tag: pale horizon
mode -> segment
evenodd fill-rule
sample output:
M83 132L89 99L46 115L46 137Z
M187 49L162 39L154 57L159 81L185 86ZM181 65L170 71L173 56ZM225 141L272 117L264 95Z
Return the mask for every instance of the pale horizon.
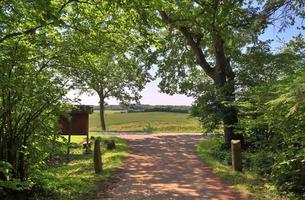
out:
M140 99L140 103L142 104L155 105L172 105L191 106L194 100L192 97L188 97L185 95L176 94L174 95L170 95L163 93L161 93L159 88L158 87L159 80L155 80L147 84L144 89L141 93L142 98ZM90 105L99 105L99 98L97 94L90 95L84 93L79 96L76 93L80 91L75 90L68 92L68 97L71 98L77 97L81 100L80 102L81 104ZM118 101L114 98L110 98L106 100L107 104L112 105L119 105L119 101Z

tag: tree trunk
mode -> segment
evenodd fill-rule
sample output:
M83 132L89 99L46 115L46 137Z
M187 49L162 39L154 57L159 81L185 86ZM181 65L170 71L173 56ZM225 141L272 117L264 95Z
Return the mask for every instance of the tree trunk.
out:
M104 98L101 94L100 97L100 103L99 101L100 105L100 122L102 131L105 131L106 129L105 118L104 107L105 103Z
M224 130L225 144L229 149L232 138L233 139L237 139L235 134L234 131L235 128L237 124L238 120L237 115L237 111L235 107L229 106L227 107L225 107L223 113L223 120Z
M18 162L17 149L16 143L12 140L8 142L7 147L7 153L8 157L7 162L11 164L13 168L13 174L15 178L18 178L18 170L17 166Z
M18 171L20 180L23 181L27 180L26 179L26 170L25 161L25 157L24 152L20 152L19 155Z
M230 148L232 138L233 139L237 139L234 133L234 130L238 122L238 115L237 117L238 112L235 106L229 104L235 102L235 75L232 69L229 61L225 54L222 38L217 31L214 34L213 40L215 53L216 62L214 78L214 82L219 88L221 92L220 93L221 97L220 98L221 101L225 101L228 105L222 103L224 102L220 102L223 119L224 133L225 144L227 148Z
M224 133L224 140L226 147L230 148L231 141L232 139L236 139L234 132L234 130L236 126L238 121L237 110L235 106L229 104L234 102L235 101L234 88L234 82L217 82L221 79L223 79L223 77L219 79L214 79L214 83L218 88L220 91L220 95L218 104L222 117ZM222 102L226 102L225 104Z

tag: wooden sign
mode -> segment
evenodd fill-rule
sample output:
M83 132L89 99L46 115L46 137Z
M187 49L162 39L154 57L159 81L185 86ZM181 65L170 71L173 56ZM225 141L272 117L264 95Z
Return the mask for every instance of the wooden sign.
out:
M59 122L61 126L61 131L63 135L88 135L89 123L89 114L93 113L93 108L92 106L88 106L80 105L82 106L77 106L72 109L73 110L68 111L68 115L66 116L61 116L59 120Z

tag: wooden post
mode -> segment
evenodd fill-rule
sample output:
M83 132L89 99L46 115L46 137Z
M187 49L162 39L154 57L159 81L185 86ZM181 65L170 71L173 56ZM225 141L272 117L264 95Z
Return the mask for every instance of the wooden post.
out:
M70 145L71 139L71 135L69 133L68 138L68 142L67 155L71 154L70 153Z
M241 144L240 140L231 140L231 144L232 158L232 165L234 170L237 171L242 171L242 166L241 149Z
M70 144L71 140L71 136L69 133L68 138L68 142L67 155L67 159L69 162L70 152Z
M86 141L86 153L89 153L89 134L87 134Z
M102 170L102 160L100 146L100 140L98 137L95 141L94 146L94 156L93 154L94 158L93 157L94 161L94 165L95 173L100 173Z

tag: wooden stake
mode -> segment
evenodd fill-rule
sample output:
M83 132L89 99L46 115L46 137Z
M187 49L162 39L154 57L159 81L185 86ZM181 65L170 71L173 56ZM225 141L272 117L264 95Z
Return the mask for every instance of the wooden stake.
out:
M86 143L86 153L89 153L89 134L87 132Z
M232 158L232 165L234 170L237 171L242 171L242 166L241 149L241 144L240 140L231 140L231 144Z
M69 133L68 138L68 143L67 154L67 158L69 162L70 148L71 136Z
M102 170L102 160L100 146L100 140L98 137L95 141L94 146L94 157L93 155L94 165L95 173L100 173Z

